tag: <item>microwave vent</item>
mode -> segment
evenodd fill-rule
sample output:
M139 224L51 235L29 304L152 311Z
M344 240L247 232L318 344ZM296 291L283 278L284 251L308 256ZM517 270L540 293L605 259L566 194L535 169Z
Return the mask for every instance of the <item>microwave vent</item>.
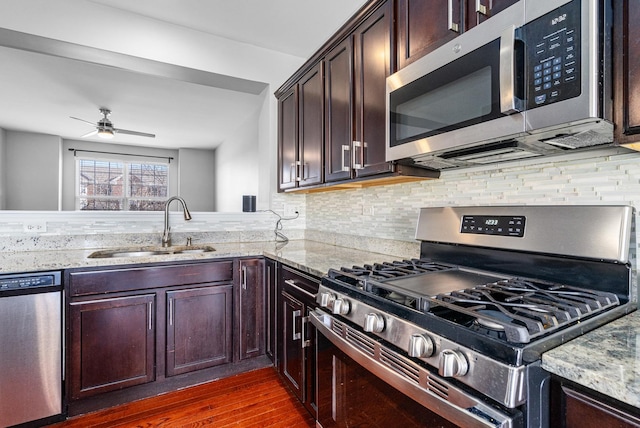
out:
M445 161L447 160L440 159L434 156L429 156L427 157L415 159L415 163L423 167L436 170L442 170L444 169L458 167L460 164L452 162Z
M541 140L542 142L562 148L573 149L608 144L612 142L612 139L610 135L605 135L596 131L589 130L591 131L587 131L569 135L561 135L554 137Z

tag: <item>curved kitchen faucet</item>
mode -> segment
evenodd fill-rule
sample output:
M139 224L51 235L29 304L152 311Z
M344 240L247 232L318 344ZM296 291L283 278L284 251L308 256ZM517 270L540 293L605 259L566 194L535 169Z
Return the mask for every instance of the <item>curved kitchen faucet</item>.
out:
M169 223L169 207L171 202L175 200L179 201L181 204L183 209L184 219L187 221L192 219L191 215L187 207L186 203L184 199L178 196L173 196L168 199L165 203L164 212L164 229L162 237L162 247L169 247L171 244L170 230Z

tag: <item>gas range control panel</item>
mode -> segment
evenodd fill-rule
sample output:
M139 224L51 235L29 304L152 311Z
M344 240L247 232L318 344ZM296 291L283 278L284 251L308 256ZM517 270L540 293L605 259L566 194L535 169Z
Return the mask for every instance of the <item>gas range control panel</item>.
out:
M526 394L523 389L515 386L522 384L525 374L525 366L514 367L504 364L424 329L408 321L389 313L383 312L361 301L321 285L318 292L316 301L321 309L358 326L362 331L374 335L403 350L407 356L419 359L436 370L441 377L455 378L509 407L515 407L525 402ZM490 380L496 378L506 379L505 390L498 391Z
M488 235L495 235L513 237L523 237L524 235L526 218L523 216L495 216L473 215L464 215L462 218L461 233Z

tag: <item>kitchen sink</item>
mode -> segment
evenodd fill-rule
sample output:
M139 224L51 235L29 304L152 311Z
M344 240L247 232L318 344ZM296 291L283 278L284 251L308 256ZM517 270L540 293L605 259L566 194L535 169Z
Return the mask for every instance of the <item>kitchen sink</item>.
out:
M195 245L197 246L192 246L148 247L137 247L117 248L113 249L96 251L90 254L87 258L104 258L127 257L140 257L160 255L187 254L194 254L211 252L215 251L215 248L205 245Z

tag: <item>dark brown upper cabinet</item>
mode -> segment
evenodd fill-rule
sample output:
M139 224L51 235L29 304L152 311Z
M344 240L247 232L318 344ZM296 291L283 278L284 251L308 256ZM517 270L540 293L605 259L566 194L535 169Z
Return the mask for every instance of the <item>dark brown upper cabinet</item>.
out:
M356 163L354 167L356 177L363 177L392 171L393 165L385 160L386 143L386 79L391 73L390 49L391 31L391 8L392 2L388 1L358 27L353 33L354 47L354 153L353 157Z
M279 152L279 186L281 190L318 184L323 183L323 154L324 100L322 66L320 62L305 74L296 84L279 98L279 134L278 138Z
M401 69L411 63L456 37L465 31L479 24L520 0L396 0L397 60L397 68Z
M640 93L640 42L640 29L636 24L640 19L640 3L633 0L614 0L613 4L614 10L614 84L614 106L615 140L621 144L632 144L635 149L640 149Z
M328 182L363 177L392 171L393 165L385 161L385 88L386 78L391 72L390 52L391 2L387 2L355 29L352 34L329 52L324 58L325 76L325 181Z

